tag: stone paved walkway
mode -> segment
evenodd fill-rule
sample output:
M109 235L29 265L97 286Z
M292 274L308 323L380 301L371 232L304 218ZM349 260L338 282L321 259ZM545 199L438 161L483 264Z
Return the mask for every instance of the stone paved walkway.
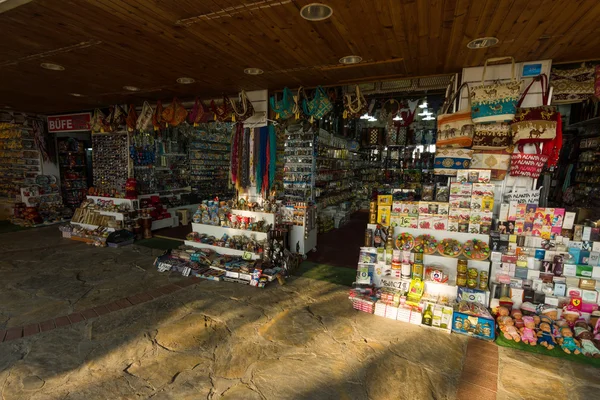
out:
M179 282L178 290L91 318L29 336L0 343L0 391L3 400L22 399L312 399L443 399L596 398L600 390L600 370L554 359L497 347L456 335L445 334L355 311L347 301L347 287L304 278L294 278L285 286L274 285L263 290L231 283L203 281L181 288L183 279L176 275L158 274L151 265L153 258L152 251L129 246L123 249L98 249L58 238L58 231L44 229L0 236L0 273L6 283L0 291L2 319L0 329L21 326L117 301L134 293L150 291Z

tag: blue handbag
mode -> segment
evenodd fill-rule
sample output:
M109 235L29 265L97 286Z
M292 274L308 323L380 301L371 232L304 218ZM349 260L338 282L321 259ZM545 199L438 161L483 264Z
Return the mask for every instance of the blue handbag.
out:
M486 60L484 65L481 85L471 88L472 119L473 123L509 122L514 118L517 106L517 102L520 96L521 86L523 81L517 81L515 77L515 63L513 58L509 57L512 63L511 74L511 80L507 83L494 83L489 85L485 85L485 75L488 62L492 62L502 60L508 57L494 58Z
M270 97L270 104L271 108L276 114L275 119L286 120L294 115L294 106L295 104L293 96L290 90L286 86L283 90L283 96L282 100L278 103L275 95Z

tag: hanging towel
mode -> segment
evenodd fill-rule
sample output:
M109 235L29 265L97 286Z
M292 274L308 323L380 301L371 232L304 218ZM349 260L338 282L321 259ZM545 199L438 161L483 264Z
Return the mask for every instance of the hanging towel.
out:
M270 136L267 130L265 149L266 160L265 167L263 171L262 191L263 198L267 197L269 185L269 178L270 170L269 166L270 158Z
M250 136L250 129L244 129L242 136L242 151L240 173L240 188L245 189L249 188L250 182L249 168Z
M242 123L236 125L236 130L232 138L231 144L230 173L231 183L235 186L237 186L238 179L239 161L238 153L239 151L238 145L239 141L240 133L243 129Z
M256 178L255 147L255 136L256 130L255 128L250 131L249 155L249 176L250 186L254 186L256 183Z

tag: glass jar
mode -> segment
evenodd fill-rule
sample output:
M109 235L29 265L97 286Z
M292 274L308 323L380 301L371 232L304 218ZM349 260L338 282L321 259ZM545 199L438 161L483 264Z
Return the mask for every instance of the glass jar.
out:
M468 265L468 261L466 260L458 260L457 267L457 273L460 274L465 274L467 273Z
M465 287L467 284L467 275L465 274L458 274L457 276L457 280L456 282L457 286L461 287Z

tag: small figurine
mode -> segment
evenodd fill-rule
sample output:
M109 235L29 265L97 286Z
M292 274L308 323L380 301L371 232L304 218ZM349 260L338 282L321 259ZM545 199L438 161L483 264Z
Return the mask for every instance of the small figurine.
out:
M580 341L581 345L581 351L586 357L600 358L600 350L598 350L592 341L593 336L589 329L584 328L580 327L576 327L575 330L576 338Z
M556 343L552 334L553 327L552 320L548 317L543 316L539 325L539 330L537 334L539 343L541 346L545 347L549 350L551 350L555 347Z
M562 350L567 354L571 354L572 351L574 355L575 354L581 354L581 349L578 342L573 337L573 333L569 327L563 327L560 331L562 338L560 342Z
M520 328L521 338L524 343L527 343L534 347L537 343L537 338L534 330L535 328L535 323L533 318L529 316L522 317L522 319L524 326Z
M513 308L511 315L514 320L515 327L520 330L524 327L524 324L523 315L520 309L516 308Z
M513 340L516 342L520 342L521 338L518 331L514 325L514 322L511 317L507 316L502 316L500 321L502 328L503 336L508 340Z

